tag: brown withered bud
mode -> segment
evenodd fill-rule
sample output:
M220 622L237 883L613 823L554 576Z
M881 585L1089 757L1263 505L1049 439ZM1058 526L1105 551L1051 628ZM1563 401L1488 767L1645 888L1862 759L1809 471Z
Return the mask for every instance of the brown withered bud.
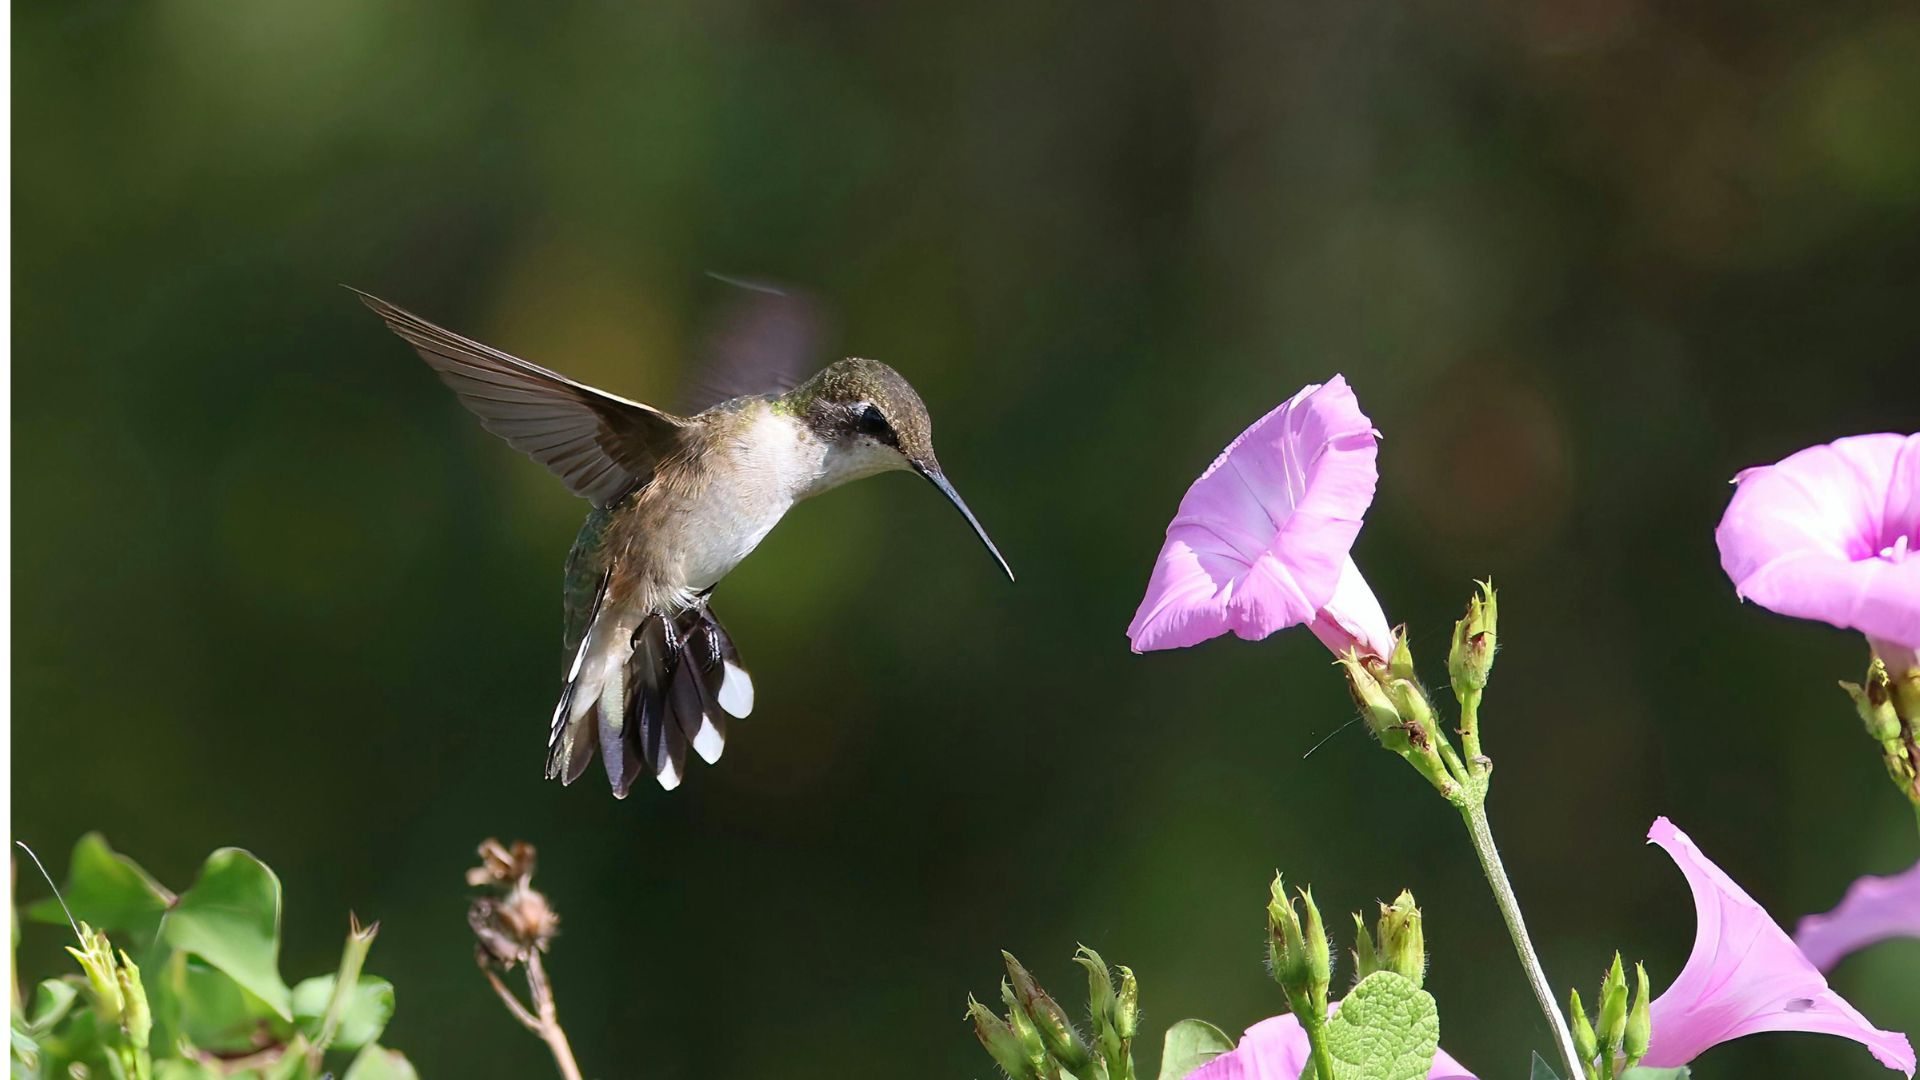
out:
M533 875L536 863L536 849L523 841L516 841L510 848L495 838L489 838L477 848L482 865L468 870L466 877L468 884L475 887L524 885Z
M528 961L535 952L546 952L559 926L559 917L542 893L530 888L536 853L531 845L518 841L509 848L492 838L479 848L482 865L467 872L468 884L497 890L494 894L475 898L469 907L468 920L477 940L481 962L490 958L506 968Z

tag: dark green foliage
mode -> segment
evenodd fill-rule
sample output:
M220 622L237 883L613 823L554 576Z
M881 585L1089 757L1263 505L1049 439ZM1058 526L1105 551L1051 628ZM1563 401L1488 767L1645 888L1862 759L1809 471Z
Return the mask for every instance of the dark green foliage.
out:
M224 848L209 856L192 886L176 896L96 834L87 834L75 846L62 894L30 906L28 917L79 936L78 948L68 948L83 971L43 980L12 1016L11 1062L14 1079L66 1077L77 1064L90 1076L132 1080L194 1080L219 1076L282 1080L309 1080L329 1073L353 1080L407 1080L415 1075L403 1056L376 1044L395 1007L392 985L359 971L378 928L352 924L338 972L306 979L290 989L279 972L282 888L272 870L241 848ZM347 993L335 992L344 979L352 984Z

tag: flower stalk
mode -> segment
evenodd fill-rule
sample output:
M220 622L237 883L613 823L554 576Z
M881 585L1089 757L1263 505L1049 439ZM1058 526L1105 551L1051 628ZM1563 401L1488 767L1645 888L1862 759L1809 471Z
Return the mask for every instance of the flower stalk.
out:
M543 895L530 887L537 855L533 846L520 841L509 847L491 838L480 846L481 865L467 871L468 885L490 890L469 905L469 923L476 937L476 963L511 1015L547 1045L563 1080L582 1080L582 1074L558 1016L553 991L542 958L558 928L559 918ZM507 987L498 974L517 966L524 967L531 1009Z
M1490 581L1480 582L1463 618L1456 622L1448 656L1449 682L1462 711L1458 732L1464 755L1455 748L1437 719L1437 711L1415 675L1412 654L1404 628L1396 634L1389 661L1351 651L1338 661L1363 719L1382 744L1409 762L1459 812L1534 996L1552 1031L1560 1055L1573 1076L1582 1075L1573 1035L1558 1007L1495 842L1485 808L1494 762L1483 752L1478 711L1497 649L1497 596Z

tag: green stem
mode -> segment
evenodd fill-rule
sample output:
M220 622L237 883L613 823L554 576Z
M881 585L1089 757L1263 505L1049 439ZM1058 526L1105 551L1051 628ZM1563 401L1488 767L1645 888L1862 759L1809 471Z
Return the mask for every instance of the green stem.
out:
M1461 708L1460 727L1463 751L1470 774L1476 776L1486 771L1480 741L1477 712L1482 692L1455 686L1455 694Z
M1516 897L1493 838L1485 810L1485 787L1479 787L1462 811L1471 840L1499 909L1506 923L1517 954L1538 1003L1549 1024L1570 1077L1581 1076L1583 1072L1567 1023L1557 1007L1554 996L1530 938Z
M1314 1009L1310 1008L1305 1012L1299 1014L1310 1045L1310 1058L1315 1076L1320 1080L1334 1080L1333 1060L1325 1039L1326 1016L1324 1008L1319 1009L1316 1017Z

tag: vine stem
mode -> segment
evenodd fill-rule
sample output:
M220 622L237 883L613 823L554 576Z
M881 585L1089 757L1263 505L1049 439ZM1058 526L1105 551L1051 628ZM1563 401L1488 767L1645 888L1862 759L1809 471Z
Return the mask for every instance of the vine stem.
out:
M480 968L490 984L510 1012L522 1025L542 1039L547 1045L564 1080L582 1080L582 1075L566 1035L558 1020L551 987L538 951L532 951L526 963L527 980L535 1008L530 1011L498 977L493 970L483 963Z
M1584 1075L1572 1037L1530 938L1518 902L1496 846L1485 811L1484 793L1482 789L1460 809L1467 825L1471 840L1530 985L1554 1035L1571 1080Z

